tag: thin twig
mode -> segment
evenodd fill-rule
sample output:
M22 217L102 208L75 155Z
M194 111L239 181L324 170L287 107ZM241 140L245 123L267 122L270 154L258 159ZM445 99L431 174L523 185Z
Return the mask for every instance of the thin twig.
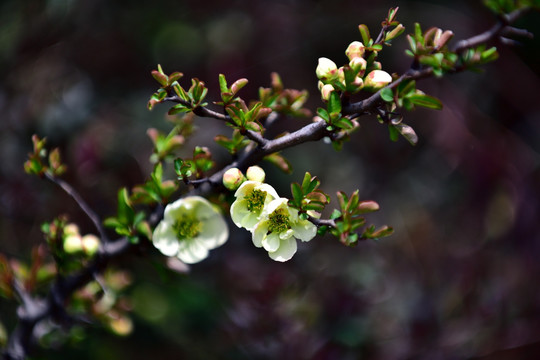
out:
M56 184L60 187L69 195L74 199L77 204L92 222L96 228L99 233L101 238L104 243L108 242L108 238L102 225L101 221L99 217L86 202L80 195L70 184L63 180L54 176L46 171L45 176L51 181Z

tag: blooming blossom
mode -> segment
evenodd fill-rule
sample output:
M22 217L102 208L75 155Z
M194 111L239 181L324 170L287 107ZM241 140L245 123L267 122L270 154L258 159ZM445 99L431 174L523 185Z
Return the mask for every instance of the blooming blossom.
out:
M208 200L199 196L190 196L178 200L166 206L163 219L154 230L152 242L157 249L166 256L176 256L182 261L189 264L196 263L204 259L208 256L209 250L216 248L222 245L227 241L229 233L226 223L223 217L212 205Z
M267 184L256 181L245 181L238 189L235 193L236 200L231 206L230 211L233 222L239 227L243 227L250 231L252 231L255 226L259 221L264 208L268 204L273 200L279 198L278 194L273 187Z
M317 230L316 226L308 220L303 220L299 217L297 209L291 208L287 205L288 199L284 198L278 198L269 203L262 214L261 219L254 228L252 235L253 244L257 247L263 247L269 254L271 259L282 262L289 260L297 252L297 246L296 239L306 242L311 240L316 234Z

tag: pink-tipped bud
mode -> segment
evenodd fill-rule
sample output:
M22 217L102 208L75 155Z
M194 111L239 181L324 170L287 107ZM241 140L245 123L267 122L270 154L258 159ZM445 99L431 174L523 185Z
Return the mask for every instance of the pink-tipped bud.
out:
M353 41L352 44L351 42L345 52L346 56L351 60L358 57L362 57L364 54L365 50L365 46L361 42L357 41Z
M356 57L352 59L351 59L349 63L349 65L354 71L359 73L358 74L359 76L363 76L367 66L367 62L364 58L360 57Z
M236 190L246 179L242 172L237 168L231 168L224 173L223 178L223 185L228 189L232 191Z
M251 181L264 182L265 178L265 173L263 169L261 167L257 166L252 166L247 169L246 174L247 179Z
M325 84L320 90L321 92L321 96L322 100L327 101L330 99L330 96L333 91L334 91L334 87L332 85L328 84Z
M372 91L376 91L382 88L392 82L392 78L391 75L384 71L380 70L373 70L365 77L364 82L364 88Z
M316 69L316 74L319 80L327 81L333 79L337 76L337 65L331 60L327 58L323 57L321 57L318 61L318 65Z
M372 64L373 71L374 70L382 70L382 64L378 61L374 61Z

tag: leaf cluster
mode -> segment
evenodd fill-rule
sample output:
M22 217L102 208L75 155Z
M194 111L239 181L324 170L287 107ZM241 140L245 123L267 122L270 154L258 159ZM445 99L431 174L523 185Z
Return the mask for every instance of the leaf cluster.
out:
M118 235L127 237L133 243L139 243L139 236L143 236L150 240L152 232L149 223L145 220L147 215L142 211L136 212L134 208L133 203L126 188L123 188L118 191L117 200L117 214L104 220L104 225L107 227L113 228Z
M325 206L330 202L330 197L319 188L320 184L320 180L315 176L311 176L310 172L306 172L301 185L295 181L291 185L292 198L289 202L289 205L294 207L300 210L300 215L303 219L307 219L309 215L316 217L320 215Z
M26 173L36 175L43 177L46 173L54 177L61 176L67 170L67 166L62 163L59 149L58 148L48 151L45 146L46 144L46 138L41 139L36 135L32 135L33 151L28 154L28 159L24 164L24 169Z
M359 240L374 239L391 235L394 232L392 228L384 226L376 230L374 226L369 226L360 232L359 229L365 226L366 220L362 215L379 210L379 205L373 201L359 201L359 191L357 190L349 197L342 191L338 192L337 195L339 205L339 209L335 209L331 215L331 219L335 220L335 226L329 229L330 233L339 238L342 243L349 246L356 245Z

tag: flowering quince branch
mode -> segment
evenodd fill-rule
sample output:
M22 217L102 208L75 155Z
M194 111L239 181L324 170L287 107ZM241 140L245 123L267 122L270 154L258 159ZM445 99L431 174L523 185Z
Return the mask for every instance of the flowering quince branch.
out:
M283 197L269 184L265 183L265 173L257 164L266 159L288 173L292 167L279 152L304 143L328 138L338 150L358 127L358 117L372 114L388 126L391 140L396 141L401 135L414 144L418 138L411 127L402 122L401 112L419 106L435 109L443 107L439 100L416 89L416 80L473 69L497 58L496 48L486 49L485 44L497 38L508 43L507 36L532 36L528 31L514 28L510 25L532 8L497 0L488 0L487 4L498 16L499 21L486 32L457 42L452 48L447 47L453 32L434 28L423 31L418 23L407 39L410 46L406 54L413 58L412 66L400 76L387 74L376 59L379 52L403 33L405 27L396 20L397 8L390 9L376 38L372 39L366 25L359 25L361 40L352 42L344 53L350 62L339 68L331 59L320 58L316 70L321 98L327 108L319 108L313 122L274 139L265 137L265 131L284 117L308 117L312 113L304 107L308 92L284 88L279 75L271 74L271 88L260 88L258 101L247 104L237 94L248 83L248 79L238 79L229 86L223 74L218 77L222 100L213 104L223 107L221 112L210 110L204 101L208 91L203 82L194 77L187 91L179 83L183 73L165 74L160 66L151 73L161 86L148 103L149 109L162 102L175 102L168 114L185 114L168 135L151 128L148 133L155 146L151 161L155 164L150 179L130 191L126 188L119 190L117 213L103 222L71 185L60 178L65 169L58 150L46 151L44 138L32 137L34 149L24 166L27 172L52 181L71 197L96 227L99 237L91 234L81 235L77 226L60 217L41 226L54 264L46 264L42 246L34 250L30 275L21 275L4 256L0 256L0 296L15 297L20 303L17 312L18 322L3 353L3 359L25 360L37 338L36 327L46 321L67 327L80 320L66 309L67 302L81 301L76 292L93 284L111 295L107 278L113 260L150 242L165 256L190 264L200 262L214 249L227 242L229 231L221 210L207 200L208 195L234 191L235 200L228 210L234 224L249 231L254 245L267 251L270 258L282 262L291 259L297 250L297 240L308 242L318 234L330 233L346 245L356 245L359 240L374 239L390 235L392 228L367 226L363 215L380 209L375 201L361 201L357 190L350 195L337 192L338 206L326 220L320 215L331 198L319 188L321 181L307 172L300 183L291 183L291 198ZM192 159L175 157L175 152L192 132L192 115L222 121L233 129L232 137L216 136L215 141L232 154L232 162L209 175L215 164L207 147L195 147ZM120 335L130 332L130 323L119 303L114 301L100 313L90 312ZM163 168L173 158L177 181L163 179ZM103 225L113 228L120 237L109 241ZM47 295L34 294L35 286L49 284ZM137 205L146 205L152 212L136 211ZM39 268L47 274L43 281L36 275ZM181 183L190 188L177 195ZM363 100L353 101L354 95L364 93ZM97 294L92 301L99 302Z
M100 218L79 194L71 185L60 178L56 177L50 173L46 171L45 175L50 181L58 185L65 192L72 197L77 204L92 222L100 235L101 240L104 242L108 242L108 238L104 229Z

